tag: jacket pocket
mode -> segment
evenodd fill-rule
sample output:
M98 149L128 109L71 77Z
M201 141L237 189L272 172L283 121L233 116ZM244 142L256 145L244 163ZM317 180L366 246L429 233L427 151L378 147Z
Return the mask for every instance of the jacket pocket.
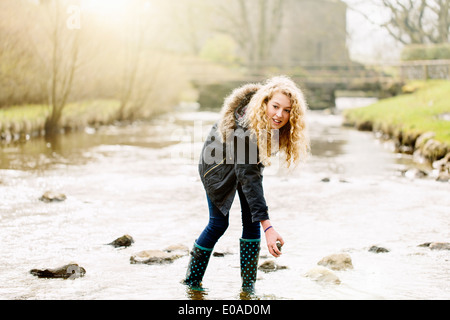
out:
M226 159L225 157L221 162L208 169L203 176L205 179L208 175L215 174L213 173L220 169L221 165L223 165Z

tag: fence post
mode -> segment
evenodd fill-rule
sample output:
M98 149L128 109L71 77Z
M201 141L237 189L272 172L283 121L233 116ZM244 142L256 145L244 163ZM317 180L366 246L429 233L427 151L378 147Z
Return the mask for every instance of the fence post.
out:
M447 64L447 69L446 67L447 74L447 78L446 76L447 80L450 80L450 62L448 63Z
M428 80L429 79L428 64L425 62L423 65L423 72L424 80Z

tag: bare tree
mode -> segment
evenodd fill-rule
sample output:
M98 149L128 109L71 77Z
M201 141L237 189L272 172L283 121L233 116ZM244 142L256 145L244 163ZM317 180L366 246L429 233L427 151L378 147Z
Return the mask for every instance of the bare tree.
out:
M212 19L211 14L213 6L213 2L209 0L185 0L181 1L175 0L160 0L160 3L165 3L160 6L163 15L164 14L171 19L170 24L172 27L172 32L176 33L175 37L187 45L188 52L195 55L199 55L205 40L209 36Z
M119 111L117 116L118 120L125 120L132 119L137 113L142 104L151 90L151 86L148 90L143 90L142 74L145 73L146 67L149 57L146 49L149 43L149 34L152 29L148 23L151 19L144 15L144 11L145 1L139 0L133 0L132 5L129 12L123 16L123 33L120 41L122 52L122 59L121 63L122 71L122 75L119 81L119 89L118 96L120 103ZM145 84L152 83L151 79L146 79Z
M167 34L160 26L158 19L159 7L154 7L150 10L147 6L147 0L133 0L130 4L128 13L123 16L122 32L116 54L120 56L118 63L121 71L121 76L118 82L118 97L120 104L117 116L118 120L132 120L137 117L147 117L163 107L169 108L176 95L177 87L182 85L183 77L175 71L172 65L176 64L173 57L161 49L166 41ZM162 4L155 1L151 3L155 6ZM166 90L170 86L171 90Z
M216 30L230 35L235 40L246 59L247 66L253 71L257 70L270 56L272 47L281 30L285 0L231 0L226 2L218 1L218 9L223 21L222 26L216 26Z
M118 120L124 120L130 117L130 106L132 99L133 92L136 90L139 67L141 63L144 31L139 27L136 34L136 38L132 37L124 37L124 41L132 39L131 43L124 46L125 50L124 56L122 77L120 81L119 95L120 105L118 113Z
M437 16L437 37L433 40L440 43L446 43L450 42L450 0L435 0L434 3L429 4L430 9L434 12L435 16Z
M80 29L69 29L67 26L67 2L58 0L49 0L47 1L41 1L40 8L47 19L41 20L49 22L47 26L41 25L47 35L48 45L35 43L36 52L40 57L44 65L46 65L48 74L48 103L51 109L45 123L45 134L48 136L56 134L60 128L60 121L74 82L75 74L78 66L80 46Z
M271 56L272 48L281 30L286 0L185 0L181 1L171 0L165 0L167 13L172 19L170 27L176 30L178 36L191 53L198 55L208 40L219 34L224 34L233 39L239 51L237 55L241 57L246 67L251 71L257 71Z
M369 14L360 8L360 2L348 1L352 9L360 13L369 21L386 29L391 36L398 41L404 44L450 43L450 0L378 0L371 3L380 10L386 10L389 14L389 19L383 22L374 21Z
M40 77L35 76L42 74L42 67L28 41L27 40L27 29L24 27L30 19L29 3L22 0L2 0L0 3L0 101L0 107L4 106L28 103L44 103L46 99L45 91L42 86L43 82Z

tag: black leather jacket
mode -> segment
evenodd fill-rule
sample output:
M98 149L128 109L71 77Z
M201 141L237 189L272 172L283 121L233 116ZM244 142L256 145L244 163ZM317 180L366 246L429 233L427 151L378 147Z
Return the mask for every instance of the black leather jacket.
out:
M225 142L222 142L218 128L218 123L213 126L203 147L202 152L200 157L199 170L200 177L209 198L220 210L224 215L228 214L234 199L239 183L250 208L253 222L263 221L269 219L268 210L265 199L262 184L264 167L259 161L257 145L255 141L250 136L250 131L240 126L236 119L236 128Z

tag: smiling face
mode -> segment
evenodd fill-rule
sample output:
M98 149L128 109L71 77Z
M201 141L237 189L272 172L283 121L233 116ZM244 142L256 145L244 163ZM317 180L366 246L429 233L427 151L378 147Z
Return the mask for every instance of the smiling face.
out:
M288 122L290 118L290 113L292 108L290 98L283 93L277 92L273 96L267 103L267 108L266 113L270 124L272 129L280 129L285 126Z

